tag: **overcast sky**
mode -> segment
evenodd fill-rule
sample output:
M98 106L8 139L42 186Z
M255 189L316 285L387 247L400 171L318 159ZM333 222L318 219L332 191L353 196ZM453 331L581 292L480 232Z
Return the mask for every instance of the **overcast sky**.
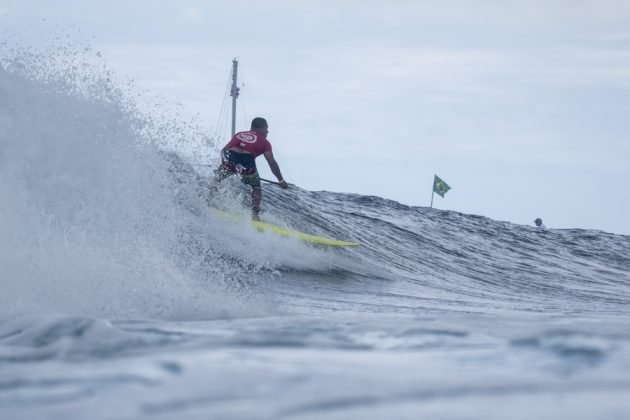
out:
M271 125L269 138L286 179L306 189L348 192L382 196L410 205L429 206L434 173L453 187L443 199L436 196L433 206L528 225L538 216L551 228L592 228L630 235L630 0L433 1L371 0L180 1L0 0L0 24L4 32L37 37L37 27L56 25L88 40L117 74L135 79L136 85L175 103L210 129L216 127L233 59L238 56L242 85L236 129L246 129L252 116L265 116ZM259 162L262 175L272 178L264 160Z

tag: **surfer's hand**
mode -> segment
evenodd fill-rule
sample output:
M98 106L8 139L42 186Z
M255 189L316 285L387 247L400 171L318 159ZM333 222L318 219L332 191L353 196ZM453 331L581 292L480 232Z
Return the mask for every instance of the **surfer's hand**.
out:
M286 189L288 188L288 183L285 181L283 180L278 183L281 188Z

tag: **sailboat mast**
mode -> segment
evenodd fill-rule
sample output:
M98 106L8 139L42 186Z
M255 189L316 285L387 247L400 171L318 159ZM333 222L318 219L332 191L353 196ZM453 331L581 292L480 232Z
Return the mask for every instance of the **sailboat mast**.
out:
M232 97L232 115L231 136L233 137L235 133L236 127L236 101L239 95L239 89L237 86L237 80L238 62L236 58L233 59L232 79L232 83L231 92L230 96Z

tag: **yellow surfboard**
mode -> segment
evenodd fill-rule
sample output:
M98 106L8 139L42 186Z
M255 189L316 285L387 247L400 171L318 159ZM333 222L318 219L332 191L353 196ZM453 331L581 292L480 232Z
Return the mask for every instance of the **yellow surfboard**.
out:
M293 237L298 238L308 243L331 246L360 246L360 243L343 241L316 236L295 230L278 226L265 222L252 220L250 223L260 231L269 231L284 237ZM219 216L236 223L240 223L242 219L239 217L214 208L211 209Z

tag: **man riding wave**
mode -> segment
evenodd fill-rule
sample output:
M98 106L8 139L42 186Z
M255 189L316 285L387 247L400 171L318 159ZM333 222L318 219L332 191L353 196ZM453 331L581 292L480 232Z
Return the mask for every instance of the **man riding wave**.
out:
M255 161L256 157L263 155L267 161L272 172L278 180L278 184L284 189L288 188L288 184L284 181L279 167L273 155L271 143L267 140L268 124L264 118L257 117L252 120L250 131L236 133L230 141L221 151L222 163L215 171L215 181L213 189L215 193L217 185L226 178L233 175L238 175L242 182L252 187L252 219L259 220L260 207L262 192L260 180Z

